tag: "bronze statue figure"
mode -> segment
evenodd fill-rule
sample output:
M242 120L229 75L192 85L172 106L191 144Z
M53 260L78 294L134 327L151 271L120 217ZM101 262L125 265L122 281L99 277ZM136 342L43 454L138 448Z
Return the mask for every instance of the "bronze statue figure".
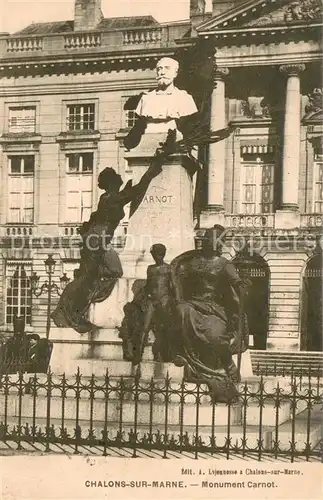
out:
M145 284L140 287L137 285L133 287L134 295L133 300L125 305L124 310L125 315L120 330L120 336L123 340L124 359L131 360L133 365L137 365L141 362L145 346L147 342L149 332L152 331L155 337L155 340L152 347L154 361L171 362L176 352L175 345L176 345L175 324L175 301L174 290L170 265L163 261L167 250L164 244L156 243L151 248L151 254L156 263L147 267L147 279Z
M102 302L109 297L118 279L122 276L123 272L119 256L111 244L112 239L116 228L125 215L124 209L125 205L143 197L152 179L161 172L163 153L155 156L150 166L137 185L133 186L130 180L121 192L122 178L111 168L106 168L100 174L98 180L98 186L105 191L101 196L98 205L97 211L92 213L88 222L83 223L80 232L82 239L81 260L79 269L75 274L74 279L65 289L56 308L51 316L57 327L71 327L80 333L89 332L94 326L88 318L89 309L92 303Z
M171 362L173 358L172 353L172 344L171 337L173 324L172 317L174 314L174 295L170 265L163 261L166 253L166 247L161 243L155 244L151 247L151 255L156 263L147 267L147 276L146 291L148 299L144 318L144 322L140 345L140 360L150 330L154 331L155 339L152 349L155 361Z
M171 264L175 288L179 326L179 348L174 362L178 365L185 365L188 378L204 381L209 385L211 394L214 400L226 402L235 398L237 394L234 384L240 381L239 371L232 358L234 353L232 346L241 351L246 349L243 333L244 316L241 312L241 301L243 294L243 284L235 270L234 265L221 255L221 250L225 231L222 226L216 226L212 229L206 230L201 250L194 250L186 252L175 259Z
M119 331L119 336L122 340L123 355L123 359L127 361L132 361L133 365L138 364L141 359L141 351L140 347L145 315L148 299L145 286L147 280L139 279L134 281L132 286L133 298L130 302L127 302L123 308L124 316Z

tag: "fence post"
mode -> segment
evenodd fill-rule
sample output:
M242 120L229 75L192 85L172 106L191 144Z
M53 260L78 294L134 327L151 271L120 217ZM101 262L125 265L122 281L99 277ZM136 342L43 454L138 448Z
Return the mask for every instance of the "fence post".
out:
M95 383L95 378L93 373L90 380L89 397L90 395L90 426L88 436L89 441L96 439L95 438L93 427L93 421L94 407L95 389L94 391Z
M195 459L198 459L198 455L199 437L199 425L200 405L200 384L201 383L197 382L197 386L196 403L196 415L195 434L195 450L194 455L195 453Z
M76 379L76 386L75 390L76 406L75 427L75 445L74 454L78 454L79 452L78 447L79 441L81 441L82 436L81 429L79 423L79 413L80 397L81 389L80 391L81 376L79 367L77 368Z
M18 377L18 422L17 429L18 433L17 438L17 450L21 450L22 449L21 442L22 420L22 406L23 386L23 373L20 369Z
M9 385L10 383L8 374L6 374L4 380L4 400L5 398L4 405L4 441L8 435L8 400L10 391L9 390Z
M247 416L248 400L248 385L246 381L244 385L243 396L242 404L243 410L243 416L242 420L243 430L242 446L243 452L243 457L245 457L247 444L246 427Z
M154 393L154 381L153 377L151 377L149 385L149 427L147 439L147 445L149 442L150 448L153 443L153 413Z
M264 385L263 376L261 376L261 379L259 385L259 424L258 445L258 461L261 461L263 445L263 410L265 398L264 397Z
M292 464L294 462L295 452L295 421L297 405L297 384L294 376L293 376L291 388L291 423L292 427L291 432L291 439L290 446L291 456L291 460Z
M32 380L32 385L33 405L33 411L32 430L32 434L33 442L35 442L36 432L36 411L37 391L37 378L36 373L35 373Z
M46 418L46 447L45 451L48 452L50 451L50 427L51 407L52 383L52 374L49 368L47 376L47 397Z
M135 387L134 402L135 406L134 411L134 426L133 443L134 447L133 452L133 458L137 458L137 444L138 424L138 414L139 394L139 381L140 373L138 369L137 369L134 380L135 382Z
M309 458L311 450L310 434L311 430L311 415L313 407L312 398L312 387L311 383L310 370L309 371L308 385L307 396L307 423L306 442L305 451L306 461L309 461Z
M108 369L107 369L105 374L104 389L105 408L104 409L104 429L102 434L103 440L103 456L107 456L107 452L108 430L108 419L109 397L109 376Z
M67 384L65 372L64 371L62 378L62 384L61 393L62 397L61 414L61 422L60 435L63 442L66 437L67 439L67 430L65 433L65 404L66 392L67 392L66 388L66 384Z
M167 370L167 372L165 382L165 415L164 436L164 450L163 457L164 459L168 458L167 456L167 452L168 432L168 420L169 400L169 387L170 383L169 374Z
M275 393L275 438L273 444L274 453L276 460L278 456L279 446L279 419L280 399L280 389L279 382L277 382Z

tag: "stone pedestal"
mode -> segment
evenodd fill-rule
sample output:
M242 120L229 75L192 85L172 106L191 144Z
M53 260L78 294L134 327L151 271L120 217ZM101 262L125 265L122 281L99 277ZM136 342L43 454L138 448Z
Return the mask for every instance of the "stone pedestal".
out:
M250 350L248 350L241 354L240 374L243 381L253 376L253 371L251 357ZM238 355L233 355L233 359L236 365L238 365Z
M151 263L150 248L154 243L162 243L166 245L167 251L165 260L169 262L175 257L183 252L194 248L193 213L193 194L192 181L184 166L186 158L179 155L173 155L164 163L162 171L151 183L140 205L129 221L126 246L122 256L128 261L136 262L140 265L143 261L147 264ZM137 184L142 176L150 165L156 149L165 139L165 134L145 134L139 146L125 156L132 171L133 185Z

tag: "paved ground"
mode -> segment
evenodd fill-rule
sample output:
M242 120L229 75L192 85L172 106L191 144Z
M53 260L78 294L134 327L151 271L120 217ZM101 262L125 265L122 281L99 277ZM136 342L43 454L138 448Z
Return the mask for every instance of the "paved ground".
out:
M60 445L50 444L50 452L45 452L45 445L38 443L33 444L29 443L22 443L22 449L18 451L16 442L0 442L0 456L7 456L33 454L34 455L60 454L75 455L75 447L68 445ZM133 450L125 448L107 448L107 456L111 457L130 458L133 456ZM137 449L137 458L144 458L162 459L165 452L157 450L151 451L142 449ZM79 446L78 451L79 453L86 456L92 455L103 456L103 447L97 447ZM291 463L291 458L287 456L281 456L276 459L273 455L267 454L263 454L261 458L261 462L280 462ZM191 452L183 452L181 453L174 451L167 450L167 458L188 459L188 458L195 459L195 454ZM212 454L210 453L198 453L198 459L215 459L224 460L227 458L225 454L221 453ZM230 453L230 459L239 459L249 461L258 460L257 454L248 454L244 457L238 454ZM309 462L320 462L323 460L319 457L311 457ZM296 457L293 462L304 462L307 460L303 457Z

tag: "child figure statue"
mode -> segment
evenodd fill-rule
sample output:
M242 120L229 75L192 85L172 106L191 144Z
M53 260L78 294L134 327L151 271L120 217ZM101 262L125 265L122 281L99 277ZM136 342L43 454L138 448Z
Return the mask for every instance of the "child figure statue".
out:
M148 337L149 331L152 330L155 336L155 341L152 348L155 361L169 362L173 360L174 334L175 326L172 320L174 309L174 297L170 266L164 260L166 249L165 245L159 243L153 245L150 252L155 262L156 263L147 267L147 281L146 286L147 302L147 306L145 311L143 329L140 342L139 359L134 359L133 364L139 363L142 358L143 353Z

